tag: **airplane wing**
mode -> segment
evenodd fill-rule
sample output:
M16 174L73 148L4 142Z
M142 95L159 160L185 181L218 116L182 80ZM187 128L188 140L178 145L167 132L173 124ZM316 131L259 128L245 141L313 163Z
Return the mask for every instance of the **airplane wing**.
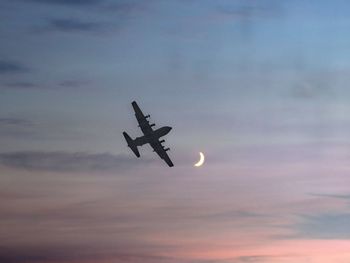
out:
M159 155L159 157L163 159L168 165L170 167L174 166L167 153L163 146L159 140L154 141L150 142L151 147L153 148L155 152Z
M134 108L136 118L142 131L145 135L150 135L153 131L152 127L156 125L154 124L150 124L147 118L151 117L148 115L145 116L135 101L132 102L133 110ZM166 154L167 149L164 149L164 148L161 142L157 139L151 139L149 143L154 150L159 156L161 158L167 163L169 167L170 167L174 166L167 153Z
M150 117L149 115L145 116L141 110L136 102L137 101L133 101L132 103L133 109L134 109L136 118L139 124L139 126L144 134L149 134L153 131L152 126L154 126L154 124L149 124L149 121L146 119Z

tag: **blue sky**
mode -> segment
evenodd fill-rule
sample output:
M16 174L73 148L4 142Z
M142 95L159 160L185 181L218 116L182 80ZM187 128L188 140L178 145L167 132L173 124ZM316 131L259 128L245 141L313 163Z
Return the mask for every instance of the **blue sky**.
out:
M16 262L231 262L327 262L348 263L350 259L349 203L349 133L350 127L349 88L349 3L345 1L279 1L275 0L189 1L35 0L5 0L0 2L0 196L0 223L9 226L0 230L0 260ZM133 137L140 135L130 103L136 99L144 112L150 114L158 127L166 125L174 127L165 140L176 167L169 170L147 146L140 149L142 159L133 158L122 136L124 129ZM193 167L201 150L206 154L206 164L199 169Z

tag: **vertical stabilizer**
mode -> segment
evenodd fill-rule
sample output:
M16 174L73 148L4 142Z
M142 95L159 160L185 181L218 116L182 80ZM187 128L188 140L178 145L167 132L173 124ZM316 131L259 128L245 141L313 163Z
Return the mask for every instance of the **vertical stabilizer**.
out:
M132 138L131 140L131 137L125 132L123 132L123 135L125 139L127 142L128 146L134 153L137 157L140 157L140 153L139 152L136 144Z

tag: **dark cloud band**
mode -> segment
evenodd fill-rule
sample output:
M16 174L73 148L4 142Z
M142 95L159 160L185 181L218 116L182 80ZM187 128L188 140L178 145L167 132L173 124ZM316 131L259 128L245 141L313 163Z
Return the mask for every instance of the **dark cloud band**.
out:
M101 26L99 23L91 22L84 22L74 19L54 19L50 21L49 22L49 26L48 24L49 29L54 30L66 32L79 31L86 31L88 32L95 31L99 30Z
M62 5L73 6L86 6L95 5L100 3L104 1L98 0L31 0L31 2L34 2L48 4Z
M1 60L0 58L0 74L18 73L26 72L28 69L20 63L14 61L8 60Z
M131 166L149 163L149 160L144 159L137 162L132 158L125 155L115 155L107 153L97 154L93 154L81 152L70 153L68 152L44 152L27 151L21 152L0 153L0 164L8 167L22 169L26 170L41 171L66 172L76 172L99 171L114 171L123 170Z

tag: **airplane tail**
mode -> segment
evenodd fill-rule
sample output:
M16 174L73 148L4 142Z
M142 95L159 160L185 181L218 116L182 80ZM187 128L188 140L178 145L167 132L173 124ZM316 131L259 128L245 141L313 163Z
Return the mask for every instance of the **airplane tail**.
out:
M126 132L123 132L123 135L126 141L127 141L128 147L132 148L131 149L137 157L140 157L140 153L139 152L136 144L134 140L132 139L131 138Z

